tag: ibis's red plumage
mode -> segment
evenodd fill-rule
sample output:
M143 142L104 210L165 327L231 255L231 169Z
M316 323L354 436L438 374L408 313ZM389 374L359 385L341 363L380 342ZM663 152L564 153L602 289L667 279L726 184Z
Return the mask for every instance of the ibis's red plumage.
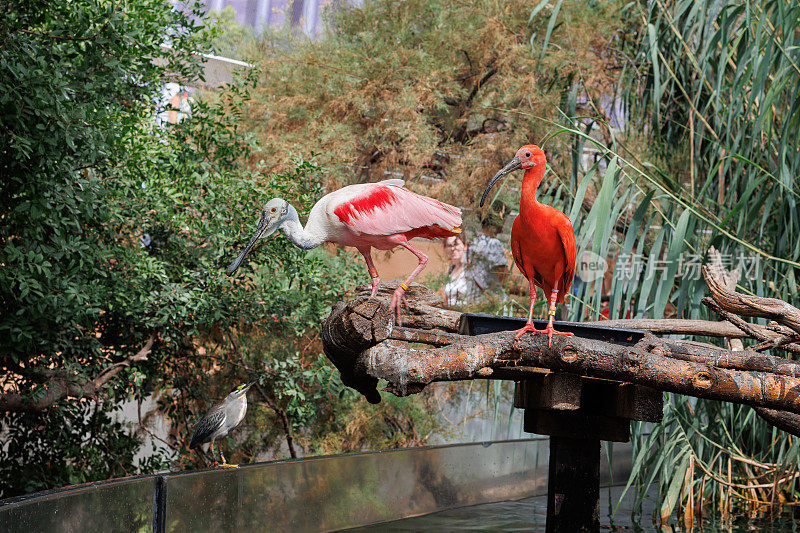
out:
M531 155L529 159L534 165L526 169L524 174L519 214L512 227L511 242L512 254L518 267L528 279L541 288L549 295L556 287L559 292L557 301L562 302L571 285L574 276L576 255L576 240L571 222L565 214L550 206L542 204L536 199L536 192L544 175L546 164L546 157L541 149L532 144L522 148L518 153L530 151Z
M553 335L569 334L556 331L553 327L553 320L556 310L556 303L563 302L571 286L574 274L576 254L576 240L571 222L567 216L554 208L540 203L536 198L536 192L545 174L546 158L544 153L538 146L526 145L517 151L515 158L491 180L484 193L482 204L493 184L503 176L516 169L524 168L519 214L513 223L510 243L515 264L530 282L531 300L527 325L517 332L517 337L526 332L547 333L550 341ZM541 287L550 301L548 327L544 330L536 330L532 322L536 291L535 286Z

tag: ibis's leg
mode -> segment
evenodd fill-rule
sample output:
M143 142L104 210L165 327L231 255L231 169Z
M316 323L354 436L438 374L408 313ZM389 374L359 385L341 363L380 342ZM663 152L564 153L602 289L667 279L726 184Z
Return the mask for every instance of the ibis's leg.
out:
M526 325L522 328L516 331L516 338L518 338L522 335L527 332L539 333L539 329L537 331L533 324L533 311L536 300L536 288L533 282L529 280L530 286L530 305L528 319Z
M558 296L558 285L556 282L556 285L552 291L550 296L549 319L547 327L542 332L548 334L548 347L551 344L553 335L573 335L573 333L556 331L553 326L554 318L556 311L556 303Z
M425 267L428 261L428 257L423 253L412 246L407 242L405 242L400 245L411 251L418 259L419 263L416 268L400 286L394 291L391 302L391 307L396 311L396 321L399 326L400 324L400 307L403 300L403 296L412 281Z
M551 292L549 302L550 304L548 313L549 319L547 327L543 330L536 330L533 325L532 320L532 316L534 300L535 288L531 282L531 306L529 314L528 323L521 329L517 331L517 339L526 332L530 332L533 334L548 334L548 346L552 345L552 335L573 335L573 333L567 332L560 332L554 329L553 324L554 318L556 311L556 304L559 292L557 283Z
M359 250L366 262L371 279L372 287L371 297L375 297L378 291L380 280L377 270L374 265L371 255L370 248L360 249Z

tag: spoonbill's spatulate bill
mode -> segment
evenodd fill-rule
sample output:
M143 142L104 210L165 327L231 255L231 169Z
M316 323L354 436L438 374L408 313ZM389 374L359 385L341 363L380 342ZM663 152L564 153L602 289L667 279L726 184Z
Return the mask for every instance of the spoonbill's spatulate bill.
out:
M260 238L265 238L280 229L292 243L303 249L312 249L327 241L357 248L366 261L372 281L372 296L376 296L380 280L371 257L371 247L386 250L401 246L413 253L419 260L418 266L394 292L391 303L399 320L400 302L411 281L425 268L428 257L407 241L415 237L431 239L444 238L461 233L461 209L405 189L403 180L392 179L376 183L351 185L326 195L313 206L305 226L301 225L296 209L282 198L274 198L265 205L255 233L245 248L226 270L227 274L232 275Z
M572 335L572 333L559 332L552 328L557 302L564 302L564 296L569 291L574 275L576 255L576 240L571 222L565 214L549 206L540 203L536 198L536 192L543 178L547 160L542 149L534 145L526 145L519 149L512 161L497 173L488 184L480 202L482 206L492 186L504 176L517 169L524 169L519 214L512 225L511 242L512 255L517 266L530 283L530 307L527 324L517 332L517 338L526 332L548 334L548 345L552 342L552 335ZM537 286L541 287L550 297L549 318L548 326L543 330L536 330L532 322Z

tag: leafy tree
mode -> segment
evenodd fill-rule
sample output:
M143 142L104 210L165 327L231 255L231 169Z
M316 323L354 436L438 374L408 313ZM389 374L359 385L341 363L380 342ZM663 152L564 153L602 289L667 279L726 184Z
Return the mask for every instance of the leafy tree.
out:
M200 46L203 34L196 21L200 10L176 11L168 1L134 0L120 3L87 0L67 3L4 2L0 7L0 130L3 138L0 195L4 207L0 229L0 305L0 365L4 369L0 402L5 443L0 470L1 496L47 487L135 472L133 456L139 445L138 439L123 433L110 414L116 402L157 378L162 362L186 352L187 337L209 326L220 314L250 316L256 309L247 299L232 293L218 272L228 242L231 211L217 208L218 198L243 198L253 184L253 176L236 166L237 150L245 144L235 130L212 114L202 121L209 129L200 134L199 124L174 132L159 129L154 123L155 103L167 74L195 80L201 70L191 51ZM156 460L140 466L146 469L160 466ZM148 168L147 164L157 160L167 164ZM168 37L171 49L162 46Z
M194 52L215 33L200 26L201 10L176 11L169 0L81 1L65 3L0 2L0 126L2 132L0 268L0 428L0 497L68 484L164 468L172 458L186 465L201 461L186 450L194 421L210 400L221 398L239 381L256 371L264 375L238 460L259 456L287 441L303 453L385 446L389 443L411 442L404 432L416 422L401 411L419 400L396 401L361 415L364 403L344 389L321 353L315 330L332 302L355 283L355 263L349 255L331 255L323 249L303 253L279 237L263 243L234 279L224 276L224 267L248 238L258 210L269 197L281 194L307 212L322 192L323 168L298 156L283 174L266 175L263 154L252 136L242 131L241 120L256 73L252 71L217 94L199 94L190 119L175 125L154 123L160 92L166 79L197 80L201 72ZM120 424L114 411L124 399L140 400L152 393L172 425L172 433L145 462L133 462L143 439ZM360 439L334 436L352 431L351 417L374 429ZM431 426L428 420L417 442L424 442Z

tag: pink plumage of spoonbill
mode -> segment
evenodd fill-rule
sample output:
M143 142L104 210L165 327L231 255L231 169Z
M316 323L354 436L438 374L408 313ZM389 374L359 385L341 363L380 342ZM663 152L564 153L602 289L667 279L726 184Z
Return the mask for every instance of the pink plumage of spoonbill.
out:
M425 267L428 257L408 242L415 237L430 239L444 238L461 233L461 209L431 198L417 194L404 188L404 180L391 179L375 183L350 185L324 196L312 208L304 228L301 224L296 209L282 198L272 198L264 207L255 233L247 245L226 270L227 275L232 275L251 251L259 239L265 238L280 229L291 242L302 249L311 249L328 242L357 248L366 261L372 283L372 297L377 295L380 279L371 257L371 248L386 250L401 246L413 253L420 263L393 294L391 303L398 320L403 296L412 281Z

